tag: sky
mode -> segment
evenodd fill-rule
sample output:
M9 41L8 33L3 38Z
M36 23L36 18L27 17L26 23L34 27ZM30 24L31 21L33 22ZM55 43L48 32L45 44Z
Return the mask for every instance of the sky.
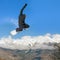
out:
M17 21L18 23L18 18L20 11L20 10L26 2L28 5L24 11L24 12L26 15L26 24L27 22L30 26L31 27L27 30L25 30L19 33L15 36L13 37L19 37L27 35L30 36L37 36L42 34L42 35L47 33L54 34L60 34L60 0L0 0L0 37L1 37L9 36L10 35L10 31L11 31L17 28L18 24Z

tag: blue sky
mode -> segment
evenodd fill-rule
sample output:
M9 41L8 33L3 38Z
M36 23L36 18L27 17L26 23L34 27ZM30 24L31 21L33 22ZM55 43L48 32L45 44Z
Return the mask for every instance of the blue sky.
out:
M27 30L23 31L22 32L17 34L15 37L19 36L17 37L19 37L27 35L32 35L33 36L43 34L49 33L54 34L60 34L60 0L0 0L0 37L7 36L10 34L10 31L15 29L16 28L18 27L13 23L17 23L15 22L18 21L18 16L20 12L20 10L25 3L29 4L28 5L24 11L24 13L25 13L27 17L26 18L26 24L27 22L30 26L31 27Z

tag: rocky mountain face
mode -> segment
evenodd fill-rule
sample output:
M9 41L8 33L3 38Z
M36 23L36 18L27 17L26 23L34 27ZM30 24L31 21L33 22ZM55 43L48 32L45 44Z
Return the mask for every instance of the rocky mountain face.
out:
M3 48L0 47L0 60L60 60L60 43L58 44L54 44L54 47L57 48L53 50L45 49L38 49L30 50L32 49L26 50L14 50Z

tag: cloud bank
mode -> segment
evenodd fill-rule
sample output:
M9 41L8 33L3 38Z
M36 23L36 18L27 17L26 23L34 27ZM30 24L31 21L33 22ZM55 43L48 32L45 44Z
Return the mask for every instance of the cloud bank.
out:
M44 34L46 35L34 36L24 36L18 39L13 39L12 36L8 36L6 39L6 37L0 38L0 47L11 49L17 49L21 50L26 49L54 49L54 46L53 45L49 45L49 43L60 43L60 34L52 34L54 35L48 34Z

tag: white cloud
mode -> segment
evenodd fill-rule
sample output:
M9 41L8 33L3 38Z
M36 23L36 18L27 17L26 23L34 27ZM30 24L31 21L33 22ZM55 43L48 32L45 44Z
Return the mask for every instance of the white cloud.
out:
M45 49L53 49L54 48L51 44L49 47L48 43L50 42L51 43L60 43L60 34L55 34L53 35L49 34L45 34L47 35L34 36L24 36L18 39L13 39L12 36L6 37L8 38L5 37L1 38L0 41L0 47L12 49L21 49L19 50L26 49L31 49L29 48L34 49L38 49L36 48Z
M16 19L11 18L10 21L10 22L16 26L17 28L18 26L18 20Z

